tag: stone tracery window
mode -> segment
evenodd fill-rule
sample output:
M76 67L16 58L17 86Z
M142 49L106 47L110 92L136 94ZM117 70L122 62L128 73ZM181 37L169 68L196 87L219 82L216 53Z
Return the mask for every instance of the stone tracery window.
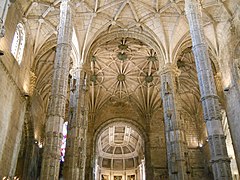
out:
M21 63L24 50L25 42L25 31L23 26L22 23L19 23L17 26L14 36L11 48L11 52L19 64Z

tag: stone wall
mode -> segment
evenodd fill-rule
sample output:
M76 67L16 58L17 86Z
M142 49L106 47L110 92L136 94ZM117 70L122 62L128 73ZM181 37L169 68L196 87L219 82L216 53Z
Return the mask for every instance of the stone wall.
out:
M25 100L20 93L21 93L13 80L9 75L4 65L0 61L0 72L1 80L0 78L1 83L0 92L0 102L2 103L0 111L0 120L1 118L0 125L0 143L1 141L0 148L0 178L5 177L3 176L13 175L14 173L17 161L18 153L20 147L20 143L25 111Z
M145 125L143 121L133 108L130 103L118 102L114 104L109 101L96 115L95 123L94 125L95 127L93 128L98 128L99 124L100 125L106 121L113 118L117 118L122 117L127 119L131 119L136 121L143 126L145 126Z
M240 120L239 116L240 112L240 82L239 83L240 76L240 72L239 67L240 61L239 57L240 53L239 45L240 33L240 25L239 27L240 20L238 15L230 22L225 22L219 23L218 28L218 37L220 44L220 53L219 57L220 61L220 69L222 80L223 90L225 95L224 97L224 101L223 105L227 113L228 121L229 125L235 153L236 159L238 166L240 165L240 155L239 157L240 149L240 142L239 133L238 129L240 128ZM236 2L233 4L238 10L240 5L235 4ZM237 11L238 12L236 15L240 13ZM239 171L239 166L238 169Z
M150 149L151 163L153 170L153 174L155 179L164 179L168 176L167 167L167 158L166 154L167 154L166 150L165 137L164 124L163 117L163 113L162 109L158 109L160 110L155 113L154 113L152 118L150 122L150 128L148 134L149 139L150 143Z
M29 72L28 68L30 63L30 54L24 53L22 63L19 65L10 52L11 45L13 37L15 32L16 26L19 21L21 17L21 12L19 4L15 3L10 7L5 26L6 32L4 38L0 39L0 49L4 51L4 56L0 57L0 99L1 106L0 113L0 176L0 180L5 176L12 176L14 175L17 163L18 154L20 147L20 142L22 135L22 131L24 119L26 104L26 99L28 98ZM26 39L25 49L31 49L31 43Z
M133 120L141 124L145 129L146 134L148 140L146 148L149 149L145 152L149 152L148 157L150 160L150 170L149 168L146 170L151 171L154 179L166 179L168 178L166 150L165 137L163 114L162 109L160 109L152 115L151 119L149 123L149 130L148 127L148 122L143 118L132 108L130 104L126 104L121 106L116 105L112 105L109 104L105 106L96 115L94 125L90 127L88 134L87 167L87 172L92 173L93 157L92 157L94 146L93 138L94 134L98 128L100 126L108 120L114 118L120 117ZM211 169L209 169L209 162L210 156L208 147L208 143L206 140L206 133L205 124L202 118L201 119L196 120L190 119L186 121L186 130L187 142L189 149L189 162L189 178L194 179L198 179L200 175L206 179L211 179ZM204 139L202 143L199 148L198 142ZM197 120L202 125L196 126ZM196 138L194 142L192 142L192 137ZM205 139L201 136L205 135ZM95 127L92 130L91 127Z
M157 178L161 177L163 180L167 175L167 165L166 152L165 137L162 108L154 113L150 121L150 122L140 116L133 107L129 104L117 104L113 105L109 103L100 110L96 115L93 129L89 129L88 136L87 165L88 163L87 172L92 171L90 166L94 163L91 162L93 146L94 144L93 139L94 133L99 127L101 125L110 119L122 117L133 121L133 124L137 123L144 127L147 137L147 141L145 146L147 154L144 155L149 157L150 166L151 170L148 167L148 171L153 171L152 172L154 177ZM149 129L147 129L147 124L150 123Z

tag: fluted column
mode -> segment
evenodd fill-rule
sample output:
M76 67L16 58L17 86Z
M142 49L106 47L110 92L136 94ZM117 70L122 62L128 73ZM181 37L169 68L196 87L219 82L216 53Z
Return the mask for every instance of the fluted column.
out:
M62 137L62 131L65 113L65 109L66 101L69 71L70 57L71 46L72 34L72 11L69 0L62 0L60 8L60 20L58 36L56 52L56 56L54 64L54 68L52 86L50 98L49 102L48 113L46 124L45 135L44 148L42 164L41 177L42 180L57 180L59 176L60 158L60 149Z
M163 104L164 114L165 130L166 140L167 152L168 166L169 180L182 180L187 179L186 157L187 153L187 148L185 135L184 128L184 122L181 116L180 109L180 105L178 99L178 78L180 71L176 67L171 64L166 64L160 73L161 75L161 89Z
M208 48L206 44L200 12L199 6L197 0L186 0L185 5L186 15L189 23L191 36L192 40L193 49L200 88L202 105L208 133L208 138L210 147L211 155L211 160L214 177L214 179L222 180L225 179L232 179L230 168L230 161L227 154L225 139L221 122L221 116L220 111L219 100L216 92L216 88L213 75L211 64L208 53Z
M86 148L86 144L87 138L86 138L88 118L87 95L87 89L86 76L83 70L79 69L76 73L78 74L74 80L73 78L70 101L70 112L69 116L68 135L67 140L66 159L65 164L64 175L65 179L78 180L84 180L85 174Z

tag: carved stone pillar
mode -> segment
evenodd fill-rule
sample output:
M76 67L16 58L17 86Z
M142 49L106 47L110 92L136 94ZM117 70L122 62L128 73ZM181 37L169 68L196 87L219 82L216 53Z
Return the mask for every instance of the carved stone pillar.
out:
M185 0L185 7L186 13L190 28L190 31L192 39L193 51L196 63L196 67L197 71L200 88L202 105L208 133L208 138L210 147L211 155L211 160L214 177L214 179L232 179L230 168L230 161L227 154L225 139L221 122L221 117L219 104L219 100L216 92L216 88L215 84L207 47L204 35L203 27L199 7L197 0Z
M70 108L69 118L68 133L67 141L66 156L64 175L65 179L78 180L85 180L85 172L86 150L86 144L87 140L86 135L87 131L88 115L87 93L87 88L85 72L79 69L76 73L76 75L73 79L71 85Z
M7 17L8 9L12 2L13 3L16 1L14 0L2 0L4 1L0 3L0 38L4 37L5 33L5 28L4 28L6 17Z
M5 27L4 29L5 22L7 15L8 9L10 5L10 4L15 2L15 0L1 0L0 7L0 40L3 36L4 38L5 32ZM0 52L0 56L4 55L4 53L1 49Z
M8 10L8 9L10 5L10 1L8 0L2 0L4 1L0 3L0 38L4 37L5 31L4 26Z
M49 104L48 110L48 114L46 123L45 136L43 158L42 162L41 179L44 180L56 180L59 178L60 156L60 149L62 138L62 132L63 124L64 120L67 91L69 71L70 57L71 46L72 34L72 11L69 0L62 0L60 8L60 21L59 28L57 45L53 76L52 87Z
M187 179L188 173L187 175L186 160L187 148L185 135L184 128L184 122L181 116L180 105L178 99L178 77L180 72L176 67L171 64L166 64L161 72L161 85L162 91L161 89L163 103L164 115L165 128L166 140L167 151L168 167L169 180L182 180Z

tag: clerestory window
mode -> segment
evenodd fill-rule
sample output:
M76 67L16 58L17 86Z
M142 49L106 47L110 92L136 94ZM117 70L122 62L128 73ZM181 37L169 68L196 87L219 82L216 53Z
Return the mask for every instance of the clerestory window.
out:
M21 63L24 50L25 42L25 31L23 26L20 22L17 26L14 36L11 48L11 52L19 64Z

